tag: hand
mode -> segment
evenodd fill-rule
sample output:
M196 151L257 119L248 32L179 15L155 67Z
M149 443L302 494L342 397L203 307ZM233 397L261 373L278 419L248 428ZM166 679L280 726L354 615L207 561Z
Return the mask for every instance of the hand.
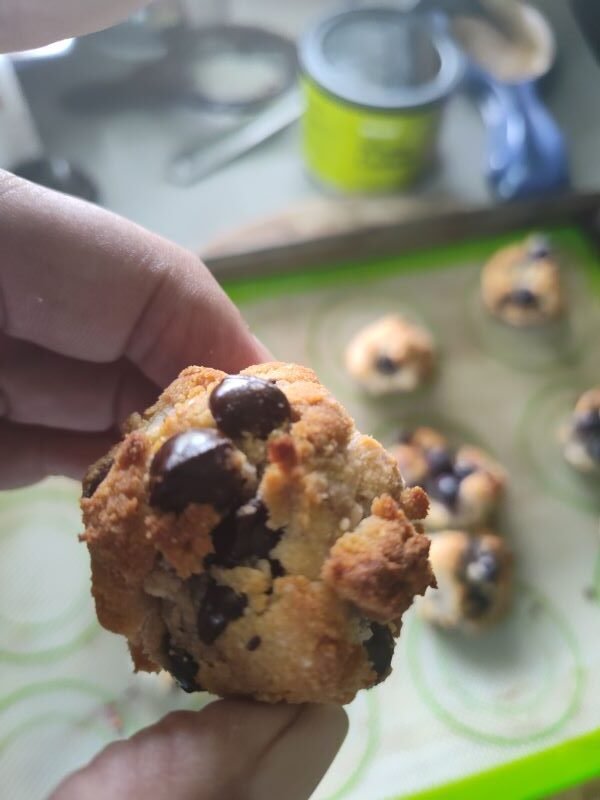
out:
M26 483L56 472L79 476L87 464L107 449L114 435L112 428L132 410L144 406L186 365L197 362L233 371L269 356L250 334L238 313L197 257L105 211L42 189L0 172L0 417L0 440L4 457L0 462L0 488ZM91 764L63 781L51 800L100 800L106 797L125 797L135 800L257 800L270 797L305 800L318 783L344 738L348 722L342 709L331 706L268 706L239 699L215 702L199 713L175 712L126 741L112 743ZM0 51L39 46L68 35L77 35L105 26L146 3L140 0L0 0Z
M128 414L152 404L158 393L183 367L196 362L234 372L269 355L250 333L240 315L197 256L101 209L35 186L0 172L0 418L0 439L5 457L0 460L0 489L32 482L48 474L66 474L79 478L87 465L104 453L116 437L115 428Z
M0 406L5 418L0 423L0 440L4 456L0 461L0 485L5 488L58 472L79 476L87 464L105 451L116 434L111 431L125 415L152 402L159 389L188 364L197 362L234 371L268 356L199 259L192 254L101 209L35 186L0 172ZM310 706L268 706L242 701L219 701L199 713L178 711L126 741L111 745L87 767L66 780L54 793L53 800L93 800L108 797L154 800L247 800L271 797L306 799L316 786L345 736L346 718L341 708Z
M122 20L129 14L149 4L151 0L0 0L0 52L8 52L38 47L68 36L76 36L99 30Z
M344 737L347 724L343 709L332 706L270 706L239 700L224 700L212 704L200 712L175 712L126 741L110 745L87 767L69 778L57 788L50 800L104 800L108 798L126 798L130 800L266 800L284 798L288 800L306 800L317 785Z

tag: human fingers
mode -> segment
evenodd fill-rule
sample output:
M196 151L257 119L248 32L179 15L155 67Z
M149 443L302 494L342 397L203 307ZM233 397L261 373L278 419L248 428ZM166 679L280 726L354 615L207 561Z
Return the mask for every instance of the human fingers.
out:
M196 255L96 206L44 189L5 173L0 173L0 327L7 335L34 343L68 357L107 363L127 356L155 383L166 386L183 367L197 362L232 372L267 358L267 351L253 338L240 314Z
M132 411L140 411L152 404L156 399L160 389L124 358L107 364L95 364L58 355L38 346L4 336L0 332L0 415L13 422L87 432L104 431L117 427Z
M68 37L77 36L102 29L121 20L134 11L148 4L150 0L71 0L0 0L0 52L6 52L37 47Z
M95 800L107 797L126 797L130 800L252 800L283 796L288 800L306 800L321 779L343 740L348 725L342 708L323 706L273 706L240 700L226 700L213 703L201 712L175 712L126 741L112 744L84 769L67 779L52 796L50 800Z
M77 433L56 429L16 424L0 420L0 440L3 456L0 460L0 490L9 489L34 483L49 475L63 475L81 480L88 466L109 450L119 436L115 431L96 434L88 433Z

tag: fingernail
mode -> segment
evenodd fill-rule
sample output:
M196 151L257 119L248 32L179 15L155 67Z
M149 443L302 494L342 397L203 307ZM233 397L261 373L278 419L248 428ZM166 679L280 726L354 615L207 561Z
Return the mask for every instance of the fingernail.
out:
M288 800L306 800L321 781L338 751L346 735L348 727L347 717L342 707L330 705L306 705L296 719L279 737L256 765L255 772L251 778L248 796L249 800L261 800L266 797L284 797Z

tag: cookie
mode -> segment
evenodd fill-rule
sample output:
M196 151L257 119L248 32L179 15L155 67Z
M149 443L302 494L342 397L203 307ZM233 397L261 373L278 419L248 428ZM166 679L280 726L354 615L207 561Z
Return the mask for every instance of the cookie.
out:
M450 527L469 527L484 524L495 510L503 494L506 480L503 468L482 450L470 445L463 445L457 448L452 447L445 436L432 428L420 427L413 431L405 432L398 443L390 448L398 463L402 476L409 486L420 486L427 492L430 500L430 510L424 524L428 530L437 530Z
M488 627L503 617L509 609L512 594L513 574L513 557L506 543L499 537L489 532L475 535L456 530L448 530L433 534L430 557L438 588L428 590L425 596L417 605L419 614L429 622L444 628L475 632Z
M346 368L354 380L370 394L377 395L393 392L410 392L419 387L431 374L435 358L435 349L433 339L427 330L396 314L390 314L361 329L350 342L345 353Z
M512 326L523 327L542 325L557 319L564 313L565 301L558 260L547 238L538 234L528 237L525 241L502 248L484 266L481 276L481 294L484 305L493 316Z
M387 677L404 610L434 581L428 559L429 541L416 523L427 514L427 497L421 489L405 489L395 459L375 440L358 432L353 421L309 369L290 364L272 363L253 367L236 376L201 367L188 367L144 415L135 415L126 423L123 440L88 473L81 502L92 569L92 589L101 625L127 638L136 670L168 670L186 692L205 690L224 696L246 696L269 702L350 702L358 691Z
M600 473L600 385L587 391L578 399L569 421L561 434L564 456L568 463L580 472L589 474Z

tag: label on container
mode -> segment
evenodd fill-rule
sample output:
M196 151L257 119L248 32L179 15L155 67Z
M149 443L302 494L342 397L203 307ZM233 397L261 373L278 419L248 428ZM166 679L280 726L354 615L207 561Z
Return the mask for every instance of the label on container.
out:
M429 106L423 109L406 111L379 111L351 105L326 93L307 78L302 81L306 104L303 120L303 144L305 157L310 170L322 181L338 189L346 191L385 191L408 186L419 176L430 161L438 129L440 114L440 106Z

